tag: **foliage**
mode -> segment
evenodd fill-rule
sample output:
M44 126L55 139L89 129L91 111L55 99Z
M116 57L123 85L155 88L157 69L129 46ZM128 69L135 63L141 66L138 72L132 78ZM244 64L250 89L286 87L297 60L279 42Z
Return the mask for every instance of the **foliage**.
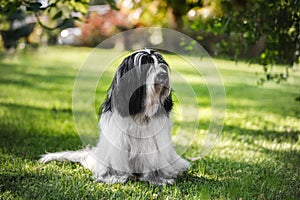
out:
M78 19L81 15L86 13L88 5L88 0L79 0L81 1L73 0L69 1L61 0L50 0L46 5L42 5L42 3L35 1L28 0L28 1L24 0L20 0L12 1L1 0L0 16L8 18L21 9L25 10L27 15L31 14L35 15L39 23L43 28L51 30L62 29L70 25L74 20ZM45 20L41 19L41 14L49 16L48 20L51 19L50 22Z
M51 44L56 42L56 36L60 30L74 25L74 21L83 17L87 10L88 4L88 0L77 1L75 0L68 1L62 0L56 0L44 1L45 5L37 1L26 0L6 1L0 0L0 7L1 5L0 14L0 30L4 46L7 50L11 49L15 49L20 38L25 37L27 44L31 43L30 37L31 33L39 33L38 36L31 37L36 39L41 35L41 29L35 26L37 22L44 30L42 34L48 38L48 43ZM35 30L39 29L39 31Z
M45 49L40 49L34 52L23 52L12 57L3 57L0 61L0 172L0 199L295 199L299 199L300 177L300 126L299 119L300 115L299 104L286 104L296 97L296 90L300 83L300 76L299 71L290 75L289 81L281 84L266 83L264 87L257 89L255 71L259 71L260 67L254 64L250 69L247 64L241 62L236 66L234 62L214 59L225 82L227 94L227 119L224 126L223 135L211 153L200 160L194 162L187 174L179 177L174 185L160 188L141 182L135 182L131 181L125 184L107 185L96 183L91 179L92 174L79 165L66 162L54 162L46 164L38 164L39 155L48 152L80 149L82 144L77 134L72 114L72 90L77 71L84 60L89 54L92 49L82 48L52 47ZM206 130L209 125L211 105L209 93L205 84L183 59L172 55L165 55L166 59L172 68L185 76L199 96L197 97L202 112L197 139ZM96 108L100 105L106 94L107 88L113 76L114 69L110 69L107 73L103 74L96 95ZM199 145L191 145L184 156L196 156L201 149ZM98 61L104 60L111 51L98 50L99 54ZM189 126L185 119L177 120L174 113L174 125ZM173 84L181 85L181 81L173 80ZM274 69L280 69L274 65Z
M118 6L120 7L120 10L127 14L129 20L146 27L153 26L158 26L169 27L170 22L169 11L167 8L167 3L163 0L157 0L151 1L153 0L135 1L122 0L118 2Z
M47 1L44 5L40 2L33 0L16 0L14 1L0 0L0 23L1 21L0 29L8 30L13 20L23 20L26 15L34 15L39 25L45 29L50 30L63 29L69 27L73 25L75 20L83 20L87 13L90 0L72 0L68 1L64 0L51 0ZM103 1L95 0L91 0L91 4L104 3L108 3L112 8L117 10L117 8L114 0L107 0ZM9 25L2 25L7 24Z
M85 22L80 27L82 31L81 39L83 43L84 44L88 46L96 46L102 41L106 38L119 32L123 30L128 30L129 28L133 28L133 25L128 20L126 15L120 12L118 12L114 10L111 10L106 13L101 15L96 12L91 12L87 18Z
M209 17L204 19L200 16L192 21L192 26L193 30L203 30L207 34L221 35L226 36L219 43L219 52L228 52L228 50L235 49L235 59L236 59L245 53L253 45L261 39L265 37L265 43L266 42L264 50L257 55L254 59L250 60L250 63L257 63L263 66L266 74L266 80L275 80L278 82L286 79L288 75L288 71L277 74L273 74L271 66L275 64L284 64L288 68L299 62L300 48L300 1L275 1L269 0L265 1L261 0L257 1L248 0L243 2L235 1L219 1L219 4L212 7L210 12L213 12L213 8L218 7L220 11L218 15ZM233 40L225 40L229 37L233 38Z
M68 1L64 0L57 0L41 1L41 2L34 0L20 0L12 1L0 0L0 30L5 48L10 49L11 47L16 48L17 42L21 37L25 37L28 44L29 42L29 36L34 30L36 22L44 29L44 35L48 35L49 40L48 43L51 44L56 43L56 35L63 29L74 26L75 22L84 20L88 10L90 0L72 0ZM113 8L117 9L114 0L91 0L91 4L99 4L108 3ZM14 27L16 23L19 27Z

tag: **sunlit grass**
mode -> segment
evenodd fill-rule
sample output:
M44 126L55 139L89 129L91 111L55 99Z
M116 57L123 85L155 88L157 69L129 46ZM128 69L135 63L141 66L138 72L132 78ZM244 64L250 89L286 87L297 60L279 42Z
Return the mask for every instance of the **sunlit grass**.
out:
M161 188L140 182L131 182L121 185L106 185L94 182L91 173L79 165L66 162L55 162L40 165L37 161L39 156L47 151L74 150L82 147L82 143L77 133L72 114L72 94L76 73L92 49L84 48L53 47L31 52L1 56L0 67L0 199L105 199L109 198L132 199L284 199L298 199L300 184L300 104L294 100L299 95L300 75L299 70L292 72L288 81L280 84L268 83L260 87L256 83L262 71L260 66L248 66L248 64L214 59L213 62L221 74L226 92L226 117L222 134L212 151L205 157L194 162L187 174L180 177L174 185ZM188 132L195 129L194 124L198 124L194 142L189 146L182 147L178 145L178 149L187 148L184 157L197 157L206 136L211 116L211 101L208 89L203 77L184 60L174 55L164 55L172 69L175 106L173 117L174 128L173 135L177 135L181 129ZM103 101L117 65L122 58L118 58L102 76L96 92L95 112ZM99 62L107 57L108 51L99 50ZM185 88L188 84L196 92L196 96L191 96ZM176 72L182 74L187 82L184 86L182 79L176 78ZM194 113L198 108L200 120ZM283 69L276 66L275 70ZM208 62L204 58L203 63ZM185 112L190 116L184 116Z

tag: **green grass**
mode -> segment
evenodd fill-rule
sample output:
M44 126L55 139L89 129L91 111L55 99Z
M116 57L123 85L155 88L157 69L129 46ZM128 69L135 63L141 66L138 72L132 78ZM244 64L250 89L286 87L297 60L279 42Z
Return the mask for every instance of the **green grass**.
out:
M178 178L175 184L170 186L158 187L141 182L129 182L125 184L107 185L93 181L91 172L76 164L67 162L53 162L46 164L38 163L39 156L47 151L51 152L65 150L74 150L82 148L82 143L76 131L72 113L72 93L76 72L91 50L86 48L53 47L32 52L20 53L14 56L10 55L1 55L0 68L0 199L139 199L300 199L300 104L294 100L299 95L300 75L299 70L292 73L288 81L280 84L268 83L260 87L256 83L258 77L255 72L261 73L261 68L255 65L250 67L246 64L222 60L214 60L223 78L227 97L226 117L222 135L213 150L205 157L194 162L188 172ZM201 133L206 134L209 123L211 101L205 83L188 65L184 60L172 55L164 56L169 63L176 71L184 73L189 83L198 94L197 101L200 106L201 115L200 124L196 138L201 138ZM114 67L112 67L101 78L102 84L98 86L96 108L100 105L106 94L106 90L113 75ZM190 127L187 119L180 120L180 103L177 99L174 118L174 131L183 128ZM197 156L202 146L194 142L184 154L184 158ZM106 58L107 51L100 51L99 62ZM177 80L173 80L173 84L179 88L181 83ZM183 89L177 93L178 98L185 93ZM191 104L191 110L196 105ZM282 69L276 66L276 70Z

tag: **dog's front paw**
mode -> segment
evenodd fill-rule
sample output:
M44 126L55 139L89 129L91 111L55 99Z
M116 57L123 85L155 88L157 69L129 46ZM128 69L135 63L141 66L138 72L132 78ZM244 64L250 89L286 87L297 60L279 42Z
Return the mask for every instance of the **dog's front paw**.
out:
M148 182L148 183L160 186L168 185L172 185L175 181L175 179L173 178L165 178L155 173L149 173L151 174L147 174L139 178L142 181Z
M99 182L110 184L124 183L127 182L127 181L129 177L130 176L124 175L125 176L111 175L105 175L107 176L102 176L96 177L96 181Z
M150 183L161 186L167 185L171 185L176 181L173 179L159 178L161 179L155 180L152 182Z

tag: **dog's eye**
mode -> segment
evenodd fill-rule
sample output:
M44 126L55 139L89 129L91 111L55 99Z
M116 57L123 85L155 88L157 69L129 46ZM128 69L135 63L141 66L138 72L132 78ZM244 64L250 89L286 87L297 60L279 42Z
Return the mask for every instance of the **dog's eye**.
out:
M159 62L165 62L161 55L160 54L156 54L156 56Z
M164 71L168 72L168 66L164 64L160 64L159 67L161 67Z

